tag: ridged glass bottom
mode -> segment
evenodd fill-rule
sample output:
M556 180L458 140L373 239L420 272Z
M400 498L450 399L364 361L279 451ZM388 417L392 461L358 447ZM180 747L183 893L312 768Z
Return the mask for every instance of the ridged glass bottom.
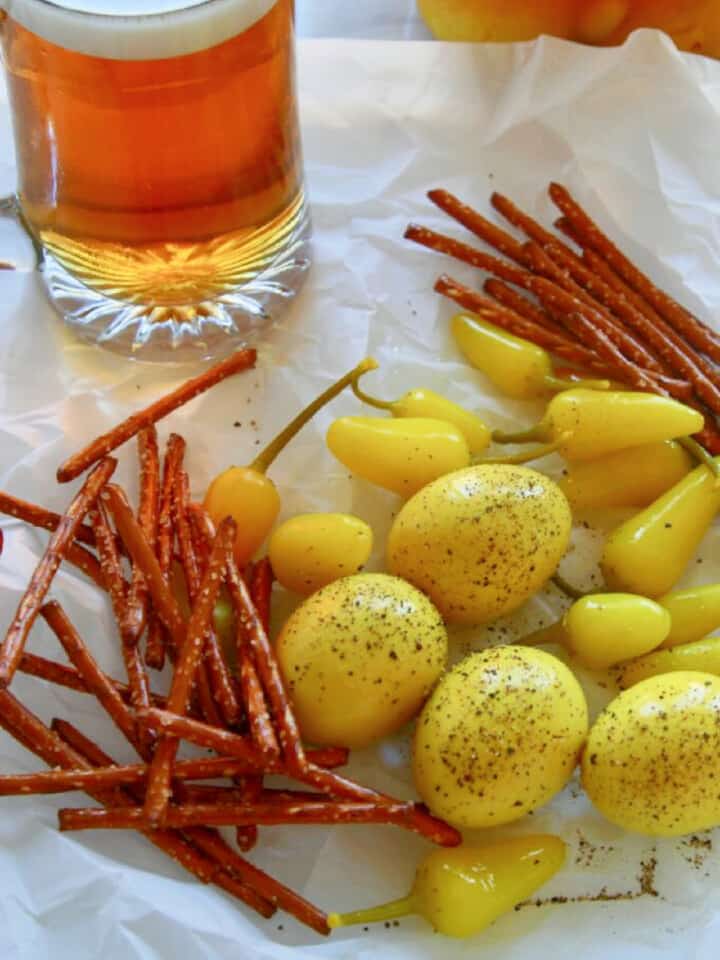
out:
M159 244L138 248L106 243L80 243L46 230L40 236L43 252L41 268L49 299L68 327L82 339L123 355L150 362L185 362L223 357L243 344L252 344L299 290L310 264L310 218L302 192L291 206L262 229L228 234L207 242L188 244Z

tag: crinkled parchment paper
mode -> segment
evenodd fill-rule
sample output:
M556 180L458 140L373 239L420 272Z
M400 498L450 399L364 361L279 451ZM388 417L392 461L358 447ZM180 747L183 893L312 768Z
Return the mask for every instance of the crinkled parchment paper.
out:
M185 433L195 494L229 461L242 462L311 396L370 352L382 365L366 385L389 397L421 384L484 411L492 424L529 424L540 412L535 405L504 401L461 362L446 333L452 309L431 293L435 275L447 268L464 280L473 272L401 240L411 218L463 235L425 200L425 190L442 184L485 211L491 189L504 190L547 223L554 213L543 191L551 178L566 182L643 267L703 317L713 319L720 303L718 209L720 205L720 64L678 55L658 34L643 31L620 50L592 50L554 41L511 47L312 41L300 45L300 68L305 145L316 232L314 269L302 294L267 343L259 369L198 399L161 427ZM595 814L574 784L547 808L513 827L515 831L557 830L570 846L568 867L542 894L564 898L621 894L625 899L527 907L504 918L477 940L459 944L434 935L421 920L344 932L321 942L285 916L262 922L211 888L203 888L133 834L57 834L54 811L80 796L6 800L0 805L0 956L5 960L97 960L252 958L417 960L491 955L497 960L524 958L716 958L720 936L720 859L707 840L657 842L623 834ZM0 221L0 259L16 258L21 270L0 273L0 486L60 510L71 492L52 481L56 464L91 437L172 386L189 372L128 364L67 340L44 302L29 246L11 224ZM265 828L253 859L326 908L356 908L404 893L425 843L394 828ZM287 513L329 507L355 511L374 525L380 550L396 502L391 496L352 481L324 449L323 434L333 416L358 410L351 396L341 398L309 427L273 468ZM106 606L90 585L63 570L54 587L108 670L122 675ZM20 677L16 689L46 719L65 714L126 760L129 753L87 699ZM43 535L3 520L7 546L0 562L0 619L6 623L41 550ZM356 757L351 769L368 783L410 797L406 738L399 737ZM455 637L455 655L472 646L511 639L557 612L561 601L548 593L506 624L464 633ZM617 514L580 526L563 571L579 583L588 583L601 541L596 529L620 520ZM0 191L13 186L7 105L0 101ZM711 534L689 576L706 582L718 576L717 536ZM37 762L3 736L0 742L1 770L36 770ZM40 626L32 634L31 649L60 656ZM597 710L609 694L587 679L591 704ZM132 484L134 450L123 451L122 476ZM642 869L657 895L639 894ZM291 607L291 598L277 597L278 618Z

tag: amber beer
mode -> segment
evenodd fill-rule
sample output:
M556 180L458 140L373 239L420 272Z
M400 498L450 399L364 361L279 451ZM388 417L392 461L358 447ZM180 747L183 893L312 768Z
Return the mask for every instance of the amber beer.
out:
M195 303L243 283L271 263L305 215L294 82L293 0L29 0L0 0L2 47L13 112L21 209L32 231L54 258L89 287L129 301L160 304Z

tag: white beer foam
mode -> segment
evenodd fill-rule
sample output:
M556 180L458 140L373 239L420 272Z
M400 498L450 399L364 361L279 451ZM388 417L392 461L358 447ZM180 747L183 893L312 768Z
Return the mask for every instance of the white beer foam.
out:
M139 60L169 58L188 54L215 46L243 32L264 16L278 0L0 0L0 9L35 34L50 42L67 49L93 56L122 60Z

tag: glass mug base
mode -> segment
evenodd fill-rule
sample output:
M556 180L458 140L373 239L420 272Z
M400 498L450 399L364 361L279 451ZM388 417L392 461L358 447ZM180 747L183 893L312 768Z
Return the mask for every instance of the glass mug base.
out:
M41 233L42 259L41 270L49 300L68 328L85 341L140 361L178 363L220 358L245 344L251 344L268 328L302 286L310 264L311 221L303 191L289 207L261 229L223 235L206 242L155 244L139 248L101 242L83 244L47 231Z

